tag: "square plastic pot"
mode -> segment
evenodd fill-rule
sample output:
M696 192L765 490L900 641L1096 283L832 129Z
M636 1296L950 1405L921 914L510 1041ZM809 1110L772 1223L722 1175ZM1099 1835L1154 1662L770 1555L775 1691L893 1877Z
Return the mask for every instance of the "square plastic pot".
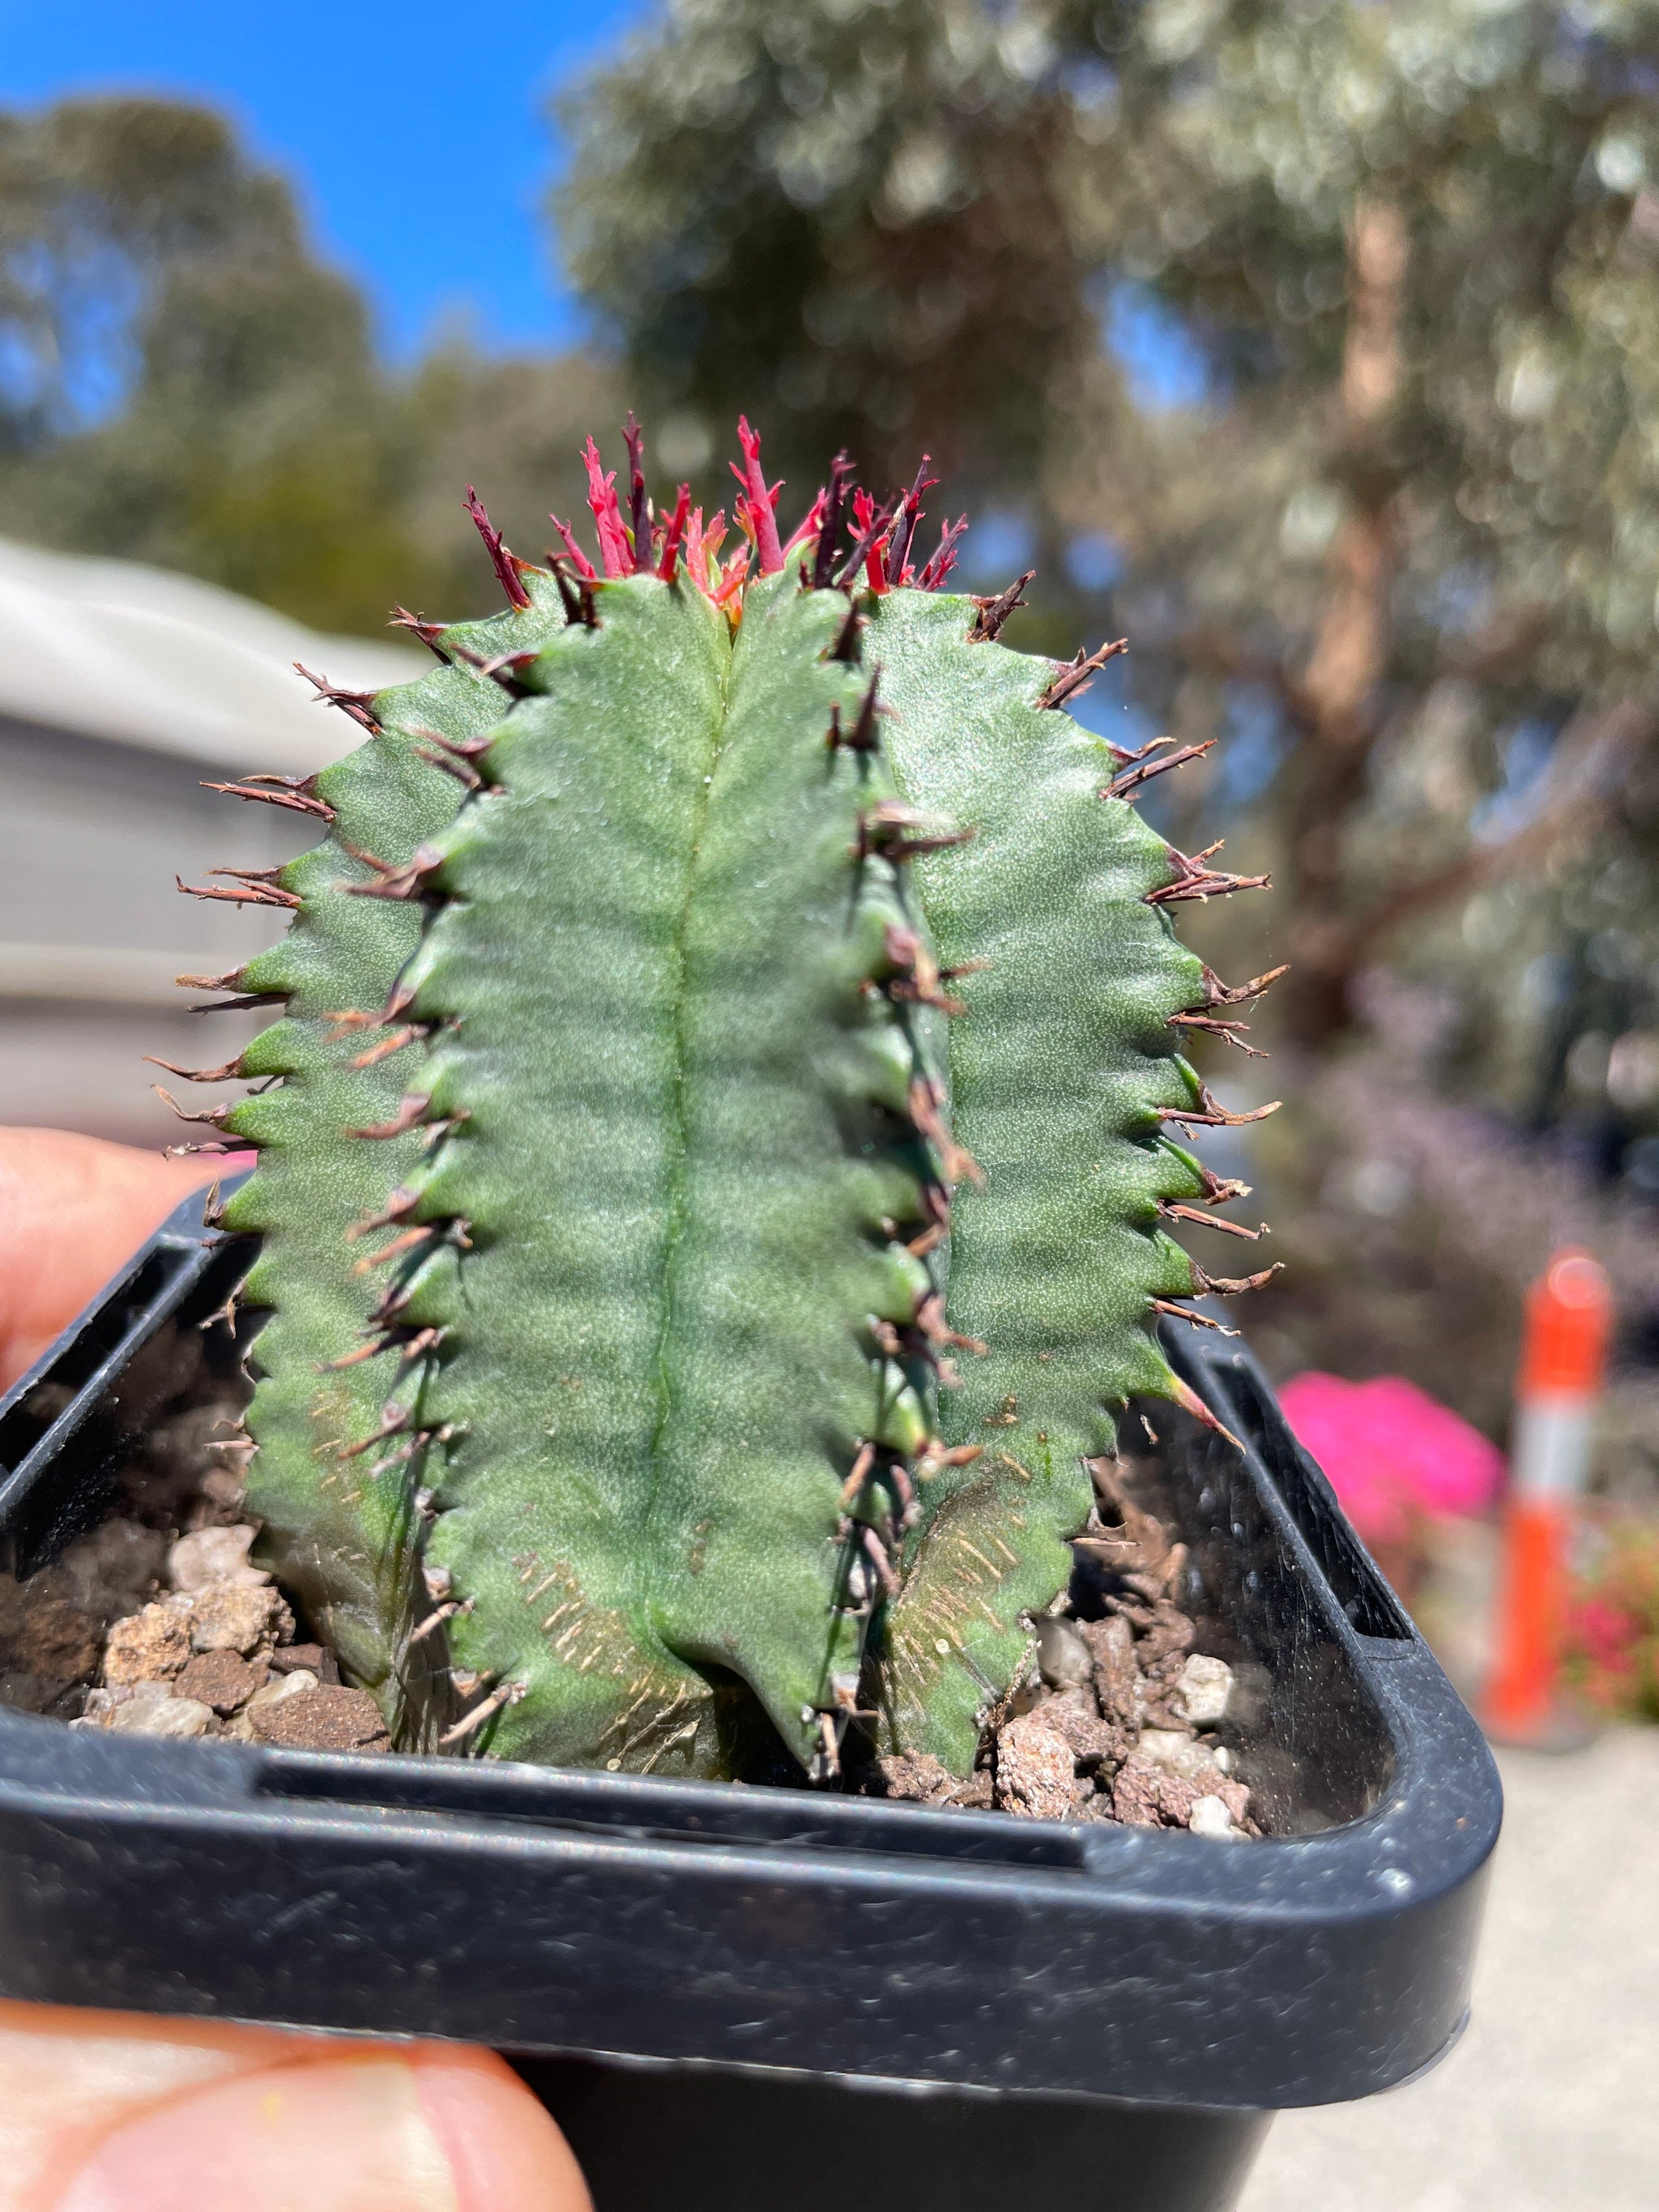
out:
M509 2052L568 2131L603 2212L817 2212L874 2185L915 2212L975 2212L1036 2189L1122 2212L1217 2212L1233 2202L1274 2109L1368 2096L1433 2065L1462 2027L1486 1866L1501 1818L1498 1780L1480 1733L1349 1528L1247 1352L1226 1340L1170 1346L1185 1376L1248 1446L1243 1455L1160 1401L1139 1468L1139 1495L1175 1522L1191 1551L1188 1607L1238 1678L1235 1758L1270 1834L1247 1844L1100 1823L1049 1823L811 1793L451 1759L349 1757L107 1735L0 1709L0 1990L16 1998L486 2043ZM109 1511L123 1458L148 1425L241 1357L220 1310L252 1256L250 1243L204 1231L198 1199L180 1208L0 1407L0 1537L11 1572L27 1577Z

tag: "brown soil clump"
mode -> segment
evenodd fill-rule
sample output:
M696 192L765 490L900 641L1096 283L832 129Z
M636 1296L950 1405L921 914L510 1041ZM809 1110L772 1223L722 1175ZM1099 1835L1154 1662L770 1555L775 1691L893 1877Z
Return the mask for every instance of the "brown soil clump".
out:
M252 1717L254 1731L258 1739L286 1748L356 1753L389 1751L391 1743L376 1703L367 1692L340 1686L319 1686L254 1711Z
M174 1695L201 1701L222 1717L234 1713L265 1681L267 1670L263 1663L256 1667L233 1651L221 1649L198 1654L188 1662L173 1681Z
M161 1603L150 1603L131 1618L117 1621L109 1631L104 1654L105 1680L112 1686L165 1680L177 1674L191 1656L191 1642L188 1616L180 1610Z

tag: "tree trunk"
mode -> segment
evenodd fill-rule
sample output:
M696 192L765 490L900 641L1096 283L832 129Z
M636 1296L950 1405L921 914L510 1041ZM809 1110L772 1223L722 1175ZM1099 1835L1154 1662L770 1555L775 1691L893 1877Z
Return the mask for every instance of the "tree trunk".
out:
M1340 444L1351 506L1329 552L1324 603L1310 657L1297 688L1304 738L1287 787L1292 910L1285 1016L1297 1042L1316 1046L1346 1024L1353 956L1344 908L1341 830L1362 790L1375 732L1374 700L1391 651L1391 594L1399 560L1395 473L1387 459L1383 442L1404 382L1401 332L1410 242L1401 211L1389 202L1362 198L1354 209L1348 237L1350 307L1339 397Z

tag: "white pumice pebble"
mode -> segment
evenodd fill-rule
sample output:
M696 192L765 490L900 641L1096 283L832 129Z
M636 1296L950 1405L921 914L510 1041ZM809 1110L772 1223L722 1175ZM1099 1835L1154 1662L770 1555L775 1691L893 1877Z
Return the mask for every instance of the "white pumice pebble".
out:
M1192 1740L1177 1731L1143 1727L1139 1731L1137 1747L1143 1755L1164 1765L1173 1766L1176 1764L1177 1755L1188 1748Z
M270 1583L269 1574L247 1564L247 1554L258 1532L252 1525L204 1528L182 1537L172 1546L167 1556L167 1574L176 1590L191 1594L218 1583L258 1586Z
M1191 1724L1200 1729L1217 1726L1225 1719L1234 1682L1232 1669L1223 1660L1194 1652L1186 1659L1176 1688L1182 1708Z
M1214 1747L1174 1730L1142 1728L1138 1737L1137 1748L1142 1755L1175 1772L1196 1781L1224 1771L1216 1759Z
M1090 1649L1079 1632L1069 1620L1048 1617L1036 1625L1036 1656L1042 1681L1054 1688L1066 1689L1088 1684L1091 1680L1093 1662Z
M1235 1824L1226 1805L1218 1796L1205 1796L1196 1800L1192 1808L1188 1823L1190 1832L1218 1839L1245 1840L1244 1832Z
M194 1738L206 1735L213 1728L214 1717L209 1706L196 1700L170 1697L133 1699L112 1711L106 1724L112 1731L160 1738Z
M82 1719L90 1724L106 1726L108 1716L118 1705L127 1702L134 1693L133 1686L129 1685L95 1686L87 1692Z
M250 1706L268 1705L320 1686L317 1674L303 1668L295 1668L268 1683L254 1693L248 1702Z
M152 1732L138 1727L132 1708L176 1702L170 1680L142 1680L137 1682L89 1690L82 1721L86 1726L108 1729L118 1728L117 1714L125 1711L129 1717L118 1723L121 1732Z

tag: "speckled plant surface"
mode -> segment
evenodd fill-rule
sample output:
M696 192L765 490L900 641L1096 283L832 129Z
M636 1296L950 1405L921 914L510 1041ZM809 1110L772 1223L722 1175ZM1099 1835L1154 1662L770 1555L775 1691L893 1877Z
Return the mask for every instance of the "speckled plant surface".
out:
M849 1727L963 1772L1056 1598L1129 1395L1187 1395L1157 1346L1157 1316L1215 1283L1165 1231L1235 1195L1177 1140L1192 1125L1227 1120L1179 1050L1192 1025L1231 1032L1241 1000L1177 943L1170 907L1243 885L1172 848L1134 813L1136 791L1179 752L1127 758L1065 710L1114 647L1059 666L998 641L1019 588L985 601L946 590L957 525L924 565L912 559L924 482L878 511L841 464L787 545L745 424L735 555L688 501L653 514L631 421L624 497L589 448L597 568L570 532L546 570L517 560L471 503L510 605L495 621L447 629L402 616L442 663L419 683L342 703L370 732L360 750L307 784L237 787L319 817L325 842L283 871L229 891L294 909L287 941L221 982L282 1011L235 1067L265 1087L216 1118L260 1155L227 1221L264 1238L246 1299L270 1315L256 1343L249 1494L275 1566L407 1744L661 1773L744 1774L778 1737L819 1780L836 1774Z

